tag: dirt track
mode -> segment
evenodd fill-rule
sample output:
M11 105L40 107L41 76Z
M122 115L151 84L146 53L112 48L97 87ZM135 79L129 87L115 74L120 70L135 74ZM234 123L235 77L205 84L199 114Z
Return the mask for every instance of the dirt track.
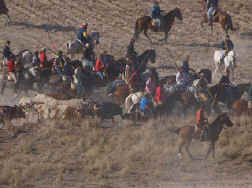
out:
M0 16L0 47L8 39L12 41L12 49L16 52L23 49L37 50L45 46L54 50L61 49L65 51L66 42L76 37L76 31L81 23L88 20L91 30L101 32L101 43L98 51L106 50L118 58L124 56L128 44L133 34L136 17L150 13L152 1L148 0L143 1L137 0L75 0L71 1L65 0L15 0L7 3L13 23L7 27L4 25L5 17ZM14 154L19 151L20 145L24 142L36 141L40 152L55 152L57 156L65 152L70 156L74 165L68 164L71 168L58 166L57 169L63 169L62 172L56 170L40 177L47 177L36 180L27 180L32 187L51 187L55 181L62 180L62 184L55 184L55 187L101 187L105 188L112 187L151 187L216 187L252 187L251 163L241 164L226 161L220 167L218 161L209 160L208 162L197 161L180 163L175 155L176 151L173 146L176 142L176 137L162 134L162 130L157 133L151 128L151 133L161 146L169 146L170 150L163 152L161 148L162 157L153 156L150 160L161 159L160 172L153 171L148 169L146 174L141 165L136 161L136 176L133 172L127 177L116 175L108 178L104 177L88 178L86 171L76 170L70 171L73 166L78 166L78 159L79 152L58 148L50 131L57 133L59 132L46 126L38 129L33 135L21 136L7 144L2 145L0 158L4 161L0 164L2 168L8 159L12 155L21 161L26 157L31 158L27 163L38 160L42 163L45 157L57 157L50 154L37 159L35 155L22 154L18 157ZM151 45L142 34L136 45L136 50L140 53L149 48L155 48L157 52L157 62L154 66L158 68L164 65L171 66L175 63L179 64L186 56L190 54L190 66L195 69L204 67L213 68L213 54L216 47L224 36L219 25L215 25L213 34L210 33L210 29L206 24L202 29L200 26L201 10L199 1L179 0L169 0L161 2L161 8L168 11L178 6L183 12L183 23L179 25L177 20L168 36L168 44L163 44L157 41L164 35L150 33L156 44ZM252 79L251 51L252 47L252 8L250 0L222 0L219 6L231 14L235 28L239 26L239 30L231 35L238 57L238 65L235 82L243 82ZM0 104L6 104L13 103L14 98L10 92L1 97ZM198 148L203 148L202 144L193 143L193 151L202 156L202 151ZM159 68L160 75L175 74L174 70L170 70ZM105 132L113 138L114 134L120 135L118 129ZM40 143L39 139L51 146L48 150ZM74 128L73 135L79 138L78 129ZM146 135L141 135L141 128L136 128L140 133L140 138L145 139ZM73 138L66 138L66 142L71 142ZM14 185L17 180L13 179L10 184ZM48 138L51 142L46 142L49 134L53 138ZM141 166L141 170L137 169L137 164ZM129 135L122 132L121 136ZM11 174L20 172L15 170ZM59 178L58 172L62 173Z

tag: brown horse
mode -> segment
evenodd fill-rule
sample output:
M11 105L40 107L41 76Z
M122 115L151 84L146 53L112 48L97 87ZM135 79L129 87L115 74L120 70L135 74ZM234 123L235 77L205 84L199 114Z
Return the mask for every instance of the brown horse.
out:
M113 93L113 95L115 98L116 103L121 105L122 104L123 104L126 98L130 93L130 90L128 85L126 84L121 86L120 86L117 88L116 89Z
M0 0L0 15L3 14L7 16L7 23L8 25L11 21L10 17L8 13L8 9L4 1L5 0Z
M252 108L248 108L248 101L246 101L242 99L235 101L232 105L232 114L235 116L248 115L252 115Z
M220 133L221 133L224 127L223 124L227 125L227 127L232 127L233 125L232 121L231 121L226 113L224 113L220 115L209 125L207 138L206 139L205 141L210 142L209 148L205 157L205 159L207 159L211 151L213 155L213 158L215 158L215 145L216 141L218 141ZM192 141L192 139L199 139L200 137L198 131L195 131L195 127L193 126L188 126L185 126L174 131L171 131L177 133L180 137L181 141L179 145L178 154L181 158L182 154L182 148L185 146L186 151L191 159L193 159L192 155L189 149L189 147Z
M134 37L133 37L136 41L138 38L140 33L143 31L145 36L151 41L151 40L147 33L149 29L150 30L155 32L159 31L160 32L164 32L165 36L163 41L167 42L168 34L174 22L176 16L181 22L183 19L182 14L179 8L175 8L175 9L171 11L160 17L161 23L160 29L157 30L155 26L152 25L152 18L149 16L145 16L141 17L136 20L135 30Z
M213 16L211 26L211 31L213 31L213 25L212 23L219 23L221 26L223 30L227 35L229 31L229 30L233 31L237 30L233 27L232 19L230 15L226 12L222 10L218 9L217 8L215 15ZM201 25L202 27L204 23L208 23L209 22L208 20L206 4L206 0L204 0L202 1L203 9L203 20L201 21Z

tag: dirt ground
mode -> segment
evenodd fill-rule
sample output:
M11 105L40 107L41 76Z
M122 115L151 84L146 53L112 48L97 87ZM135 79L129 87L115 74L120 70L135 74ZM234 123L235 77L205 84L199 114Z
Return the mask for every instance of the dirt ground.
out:
M90 120L81 123L49 122L28 124L28 133L20 134L17 138L1 141L0 148L0 187L8 188L13 187L70 188L87 188L100 187L104 188L149 187L189 187L252 187L252 148L251 121L247 124L249 128L236 126L223 135L217 150L217 159L201 160L192 161L188 159L181 161L177 158L176 151L177 136L169 134L167 127L194 123L193 117L182 118L175 116L156 122L151 122L143 126L114 125L111 129L97 129L93 127L97 123ZM6 27L4 15L0 15L0 48L9 39L12 43L11 47L15 53L23 49L40 50L43 46L53 50L48 54L54 57L53 51L61 50L66 51L66 42L76 38L76 32L80 24L88 22L90 31L99 31L101 36L101 43L96 51L99 53L106 50L117 58L124 57L128 43L134 34L135 20L142 15L151 15L152 0L57 0L13 0L6 1L13 23ZM213 57L216 47L225 36L220 27L217 23L212 34L208 25L200 26L202 15L200 1L178 0L161 1L161 8L167 11L179 6L183 15L183 23L175 22L169 34L167 45L158 41L163 37L163 33L149 33L155 44L151 44L142 34L136 45L136 51L140 53L147 49L154 48L157 53L157 61L154 65L162 76L176 73L174 69L163 68L182 64L180 63L190 54L190 66L195 69L202 68L214 68ZM239 30L231 34L237 56L237 66L234 83L243 83L252 79L252 27L252 5L250 0L220 0L220 7L232 16L234 27L239 28ZM14 104L19 100L9 90L0 99L0 104ZM192 148L193 153L201 158L206 148L205 144L194 142ZM230 153L238 155L234 159Z

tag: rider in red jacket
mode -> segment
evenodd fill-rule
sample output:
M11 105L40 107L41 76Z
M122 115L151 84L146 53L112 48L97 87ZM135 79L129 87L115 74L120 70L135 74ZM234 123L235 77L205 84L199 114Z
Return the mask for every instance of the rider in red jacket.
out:
M104 75L103 74L105 67L105 66L102 60L102 55L100 55L100 56L96 61L95 70L100 78L103 80L104 80Z

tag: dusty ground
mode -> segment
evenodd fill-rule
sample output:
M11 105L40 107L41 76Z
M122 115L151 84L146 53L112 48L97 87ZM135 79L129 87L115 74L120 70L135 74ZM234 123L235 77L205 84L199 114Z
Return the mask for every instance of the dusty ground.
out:
M98 123L87 120L81 123L45 122L41 124L33 124L27 133L21 134L15 139L6 140L0 145L1 187L49 187L75 187L101 187L105 188L116 187L252 187L251 159L251 120L248 126L250 130L245 129L245 124L241 127L236 126L225 133L217 147L217 159L205 161L200 160L192 161L188 159L181 161L177 159L175 146L177 139L175 135L171 135L167 130L168 126L181 126L187 123L194 123L193 119L189 117L183 119L174 117L160 122L152 122L147 125L138 127L119 127L103 130L92 128ZM99 31L101 35L101 42L98 52L105 49L118 58L124 56L126 47L132 37L136 18L142 15L150 14L152 1L128 0L72 0L16 0L7 2L13 22L8 28L4 24L5 20L4 16L0 16L0 47L7 39L12 41L12 49L16 52L23 49L30 49L34 51L44 47L56 50L61 49L65 51L66 42L75 38L76 31L81 23L89 20L90 30ZM175 23L169 35L168 44L163 44L158 42L162 34L150 34L156 43L152 45L142 36L136 44L136 49L139 53L149 48L155 48L157 52L157 62L154 66L158 68L160 75L167 75L175 71L159 68L165 65L174 66L174 62L178 64L189 54L190 58L190 65L194 68L213 67L213 55L216 44L220 43L223 35L219 25L216 24L212 35L208 26L200 28L201 14L201 7L199 1L177 0L170 0L161 2L162 9L169 11L177 6L183 11L183 24ZM238 67L236 71L236 83L245 82L252 78L251 52L252 46L251 10L252 6L249 0L228 0L220 2L220 6L231 14L235 28L239 26L239 30L231 35L238 57ZM10 92L1 97L0 104L14 104L18 99ZM201 158L206 149L203 144L193 142L193 153Z

